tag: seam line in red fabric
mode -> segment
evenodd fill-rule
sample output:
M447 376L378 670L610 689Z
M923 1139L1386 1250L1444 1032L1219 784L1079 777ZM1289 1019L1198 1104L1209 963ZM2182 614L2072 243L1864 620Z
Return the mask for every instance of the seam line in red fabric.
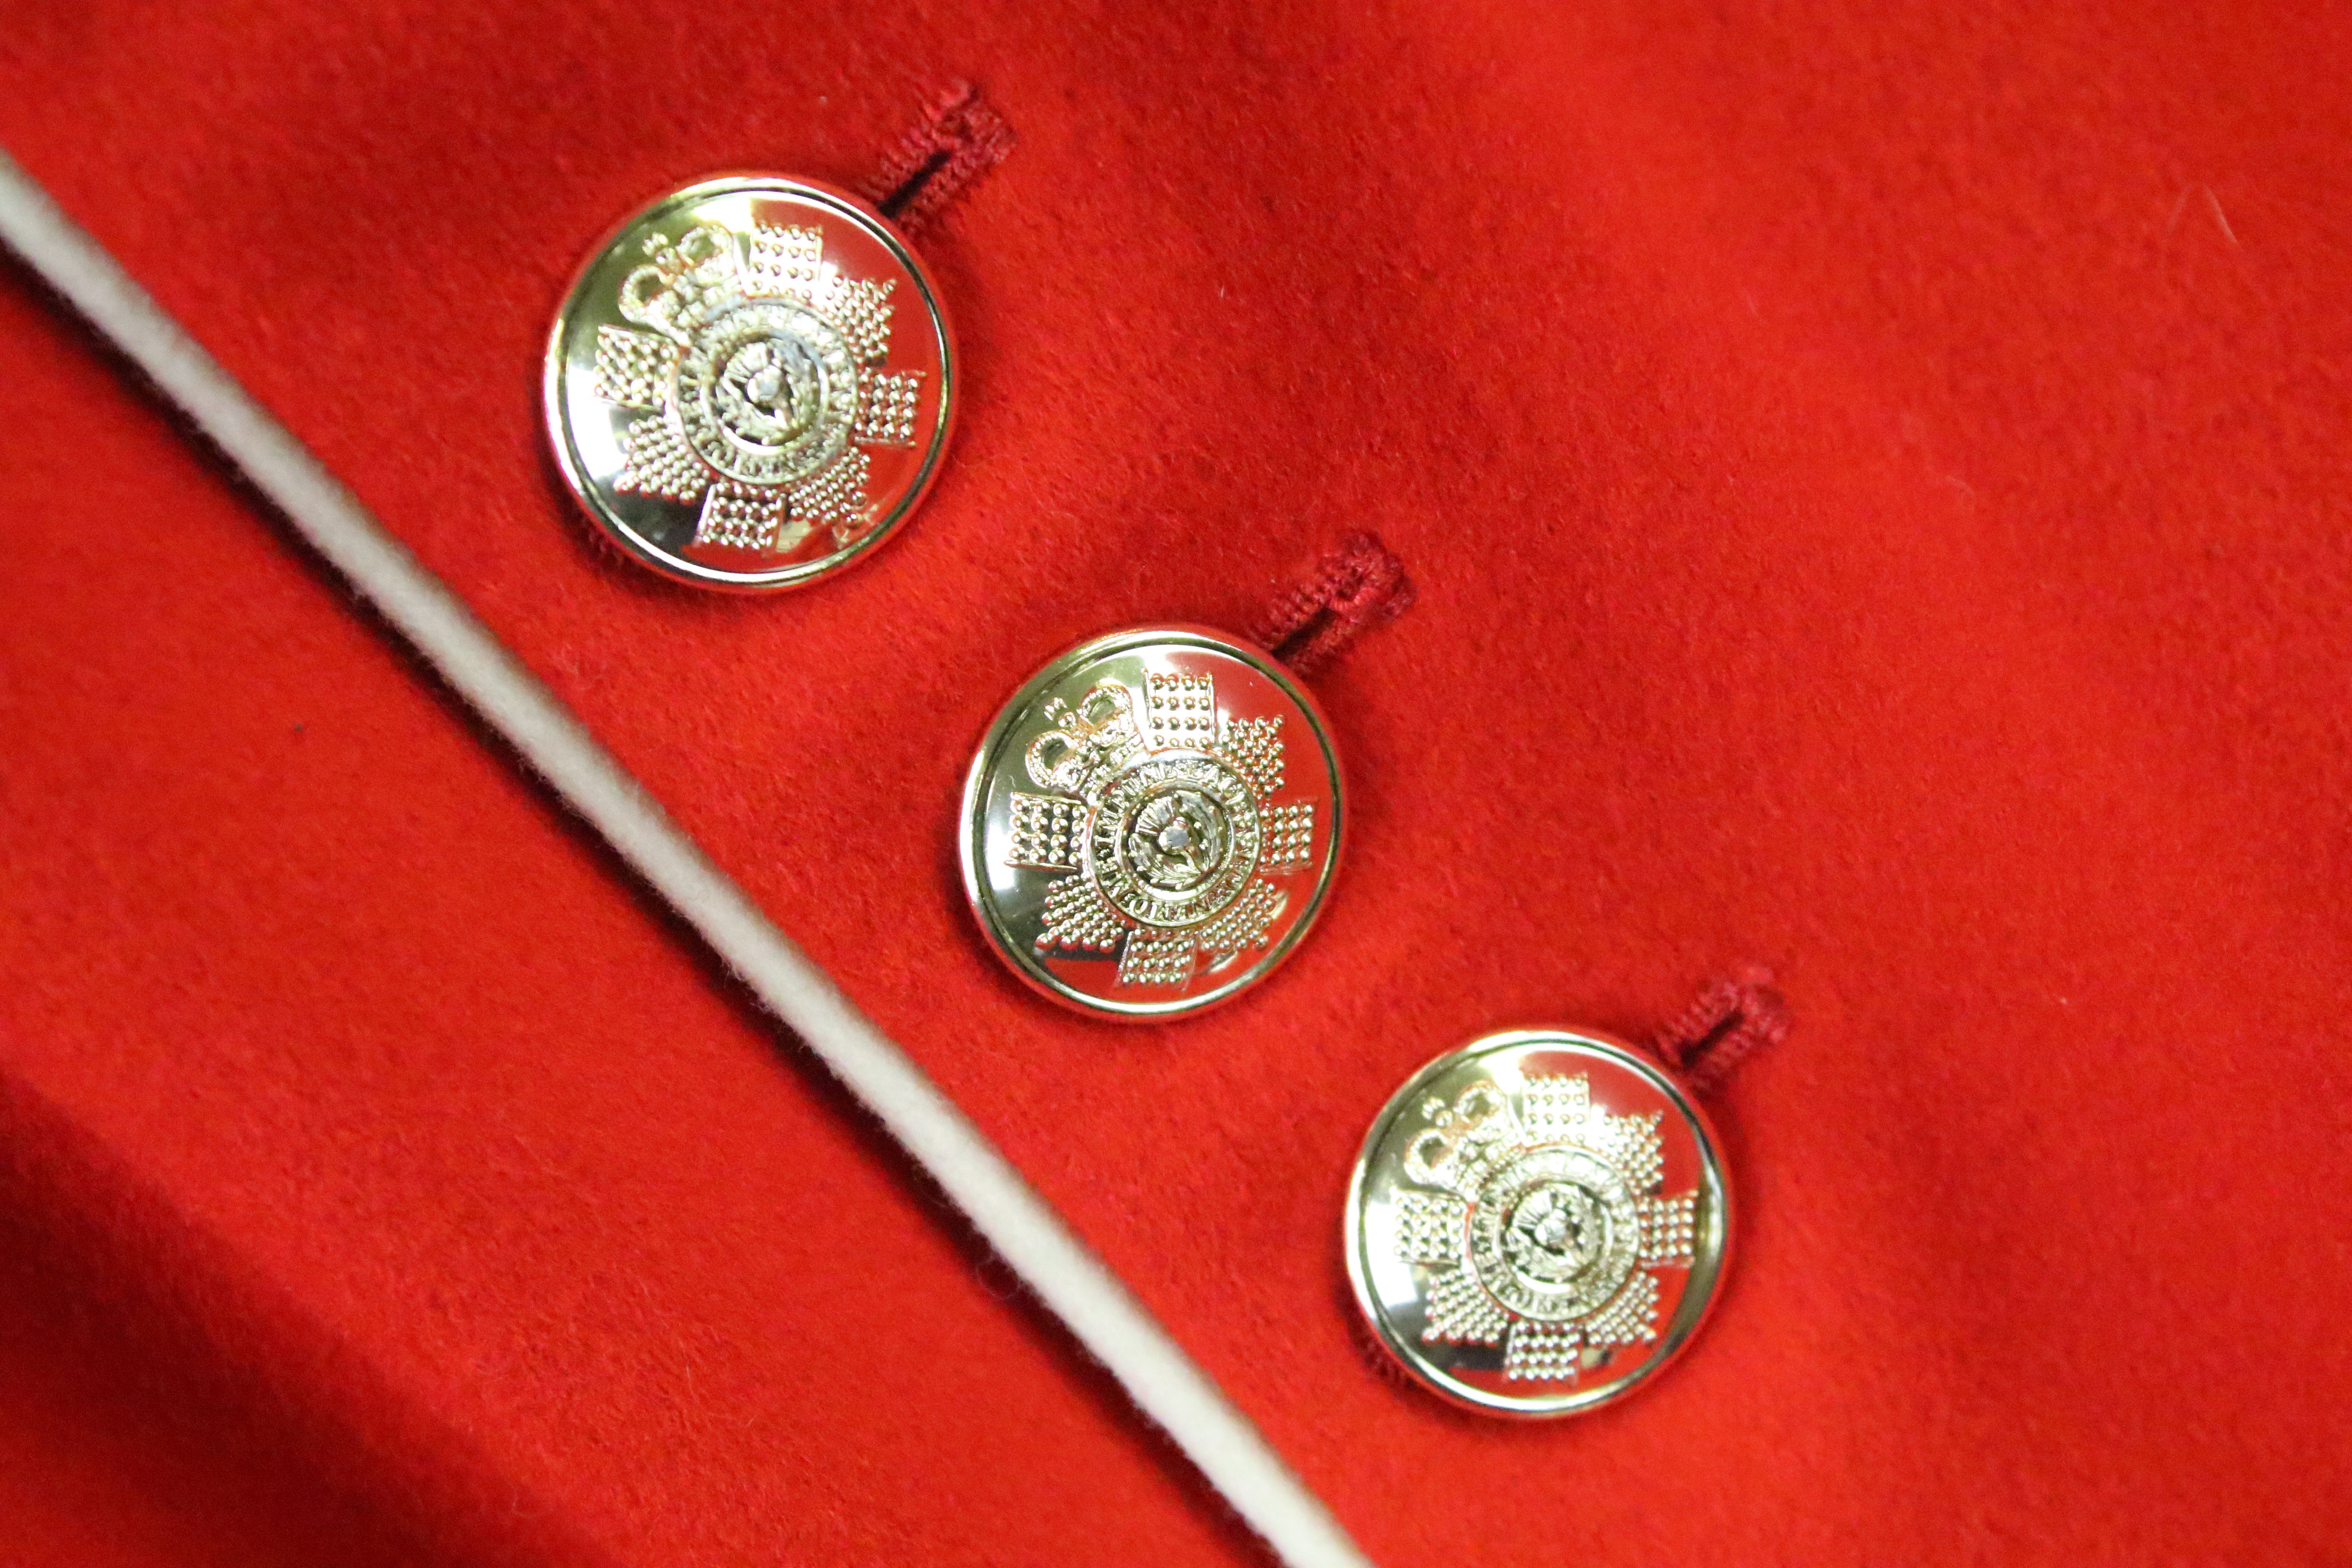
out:
M940 91L918 124L906 132L873 176L860 186L860 192L909 237L921 233L1008 155L1018 141L1010 126L971 83L957 82Z
M1396 619L1412 605L1416 592L1401 562L1374 533L1359 531L1322 554L1301 580L1279 593L1252 630L1255 637L1297 674L1309 677L1326 667L1363 632Z
M290 431L263 407L6 154L0 151L0 239L173 403L311 545L680 917L861 1102L1055 1314L1287 1564L1360 1568L1368 1559L1250 1420L934 1080L853 1004L441 579L391 534Z

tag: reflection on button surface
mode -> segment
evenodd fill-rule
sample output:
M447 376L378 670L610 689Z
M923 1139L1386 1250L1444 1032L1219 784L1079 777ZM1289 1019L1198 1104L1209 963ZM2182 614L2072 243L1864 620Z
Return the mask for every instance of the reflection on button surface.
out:
M1430 1063L1405 1083L1372 1124L1353 1174L1343 1228L1349 1271L1358 1302L1383 1346L1423 1383L1450 1400L1498 1414L1539 1417L1588 1410L1630 1392L1671 1362L1700 1327L1724 1275L1730 1217L1726 1176L1707 1120L1669 1074L1630 1047L1591 1034L1534 1029L1490 1036Z
M993 948L1025 982L1056 1000L1091 1013L1147 1021L1187 1015L1224 1001L1265 976L1294 949L1318 915L1337 868L1344 814L1338 759L1319 710L1271 655L1218 634L1192 628L1142 628L1097 638L1053 661L1009 700L989 731L967 778L960 845L967 894Z
M658 201L618 228L583 267L553 328L543 388L551 440L568 485L604 534L632 558L681 582L754 592L804 584L863 557L902 522L934 477L952 423L954 360L947 318L919 260L878 214L852 197L803 182L761 175L705 181Z

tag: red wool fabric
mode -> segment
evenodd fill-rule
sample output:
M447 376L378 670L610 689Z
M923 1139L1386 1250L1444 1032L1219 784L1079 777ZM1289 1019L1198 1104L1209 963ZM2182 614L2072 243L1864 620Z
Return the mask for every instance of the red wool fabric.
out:
M284 0L180 7L18 0L0 26L0 142L563 696L765 908L971 1112L1384 1563L2327 1562L2352 1554L2340 1305L2352 1281L2344 1029L2347 609L2352 600L2352 37L2328 7L1549 5L840 7ZM1260 1549L823 1078L374 623L32 287L7 274L0 310L0 1559L12 1564L1247 1563ZM585 247L640 202L707 172L757 166L857 183L955 79L976 80L1019 142L924 233L970 372L956 451L930 502L871 563L798 595L746 602L668 586L595 549L543 458L533 386L547 321ZM1019 680L1082 636L1152 619L1246 627L1326 549L1367 530L1396 554L1417 599L1318 676L1360 808L1324 925L1272 983L1194 1023L1113 1028L1043 1005L996 966L961 904L950 823L968 749ZM1743 1207L1738 1268L1702 1341L1649 1392L1589 1418L1513 1426L1452 1411L1374 1368L1351 1321L1336 1231L1349 1166L1370 1117L1423 1060L1493 1027L1546 1019L1651 1037L1709 976L1768 965L1797 1026L1715 1098Z

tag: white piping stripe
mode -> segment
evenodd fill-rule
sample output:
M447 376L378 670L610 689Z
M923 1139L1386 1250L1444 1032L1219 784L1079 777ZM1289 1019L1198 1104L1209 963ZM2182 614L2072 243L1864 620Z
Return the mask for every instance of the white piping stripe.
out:
M1256 1429L992 1143L906 1054L883 1036L668 816L571 712L277 420L257 404L2 151L0 154L0 238L78 310L205 432L306 538L700 935L856 1095L954 1201L983 1237L1286 1562L1297 1568L1358 1568L1369 1561Z

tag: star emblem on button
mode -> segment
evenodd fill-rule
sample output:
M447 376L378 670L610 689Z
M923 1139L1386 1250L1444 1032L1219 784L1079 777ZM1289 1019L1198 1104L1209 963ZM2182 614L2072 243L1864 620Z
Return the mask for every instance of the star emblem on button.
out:
M564 480L602 535L628 557L677 581L716 589L764 592L812 584L863 559L905 521L938 472L953 419L956 359L946 312L919 258L887 221L863 201L819 184L777 176L736 176L702 182L658 200L618 227L583 266L555 323L547 355L543 393L550 439Z
M1410 1078L1374 1121L1352 1176L1342 1232L1356 1302L1381 1346L1425 1387L1455 1403L1502 1415L1549 1416L1593 1409L1641 1387L1683 1352L1707 1316L1728 1264L1730 1209L1727 1177L1707 1118L1672 1075L1636 1049L1595 1034L1526 1029L1486 1037L1430 1063Z
M1179 627L1137 629L1094 639L1051 662L1004 705L978 750L964 791L961 855L967 896L992 948L1021 979L1055 1000L1100 1016L1146 1021L1193 1015L1256 984L1293 952L1318 917L1336 872L1343 829L1343 797L1337 751L1314 700L1270 654L1212 631Z

